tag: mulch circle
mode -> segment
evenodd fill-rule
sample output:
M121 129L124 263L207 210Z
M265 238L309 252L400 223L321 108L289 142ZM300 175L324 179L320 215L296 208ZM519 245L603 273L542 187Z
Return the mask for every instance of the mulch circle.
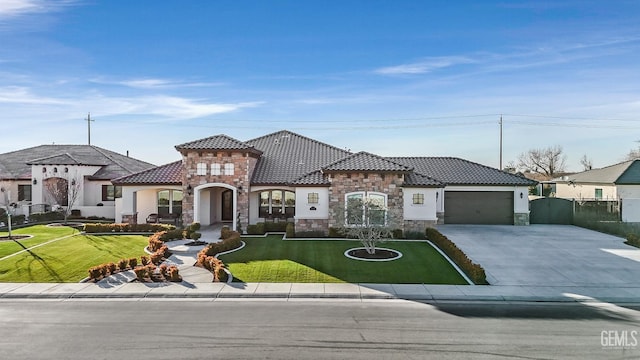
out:
M393 251L385 249L376 249L374 254L369 254L363 247L358 249L353 249L348 251L348 255L358 258L365 259L392 259L398 257L399 253L397 251Z

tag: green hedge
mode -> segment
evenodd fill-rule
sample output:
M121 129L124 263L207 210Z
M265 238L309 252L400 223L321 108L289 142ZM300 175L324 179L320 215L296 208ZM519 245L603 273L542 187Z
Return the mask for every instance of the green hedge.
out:
M12 216L11 217L11 221L12 225L21 225L25 223L25 215L14 215ZM0 223L4 223L6 227L8 224L7 217L6 213L2 215L0 215Z
M162 224L127 224L125 223L119 224L88 223L84 225L84 231L88 233L97 233L120 232L153 232L170 231L176 228L172 225Z
M223 238L222 242L210 243L199 252L199 256L214 256L219 253L235 249L241 246L242 242L240 238L240 233L233 231L229 231L222 236Z
M452 241L435 229L428 227L425 232L426 237L437 246L453 261L461 268L474 283L479 285L488 284L485 272L481 265L472 262L465 253L456 246Z
M62 212L54 211L52 212L38 213L34 213L29 215L29 221L32 222L42 222L55 221L64 220L64 215Z

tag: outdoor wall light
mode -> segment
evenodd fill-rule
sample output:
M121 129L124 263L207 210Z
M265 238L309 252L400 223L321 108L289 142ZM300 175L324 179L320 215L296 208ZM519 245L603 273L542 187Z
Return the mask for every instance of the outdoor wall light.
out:
M520 192L520 197L522 200L523 196L523 192Z
M189 184L186 189L187 190L187 194L190 195L192 195L193 191L193 189L191 185Z
M33 183L32 181L33 185L35 185L37 184L37 179L33 179Z
M436 191L436 201L438 199L439 195L438 191L437 193Z
M71 184L73 186L77 185L76 184L76 180L74 179L72 179Z

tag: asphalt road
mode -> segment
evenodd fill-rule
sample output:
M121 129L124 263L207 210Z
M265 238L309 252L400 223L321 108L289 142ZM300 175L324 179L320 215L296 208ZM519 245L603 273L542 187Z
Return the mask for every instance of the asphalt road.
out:
M390 300L366 302L343 300L273 301L240 301L236 299L227 301L179 300L83 300L32 300L0 301L0 359L239 359L254 358L277 359L422 359L426 358L443 359L623 359L640 358L640 310L601 303L583 304L539 304L471 303L426 304L415 302Z

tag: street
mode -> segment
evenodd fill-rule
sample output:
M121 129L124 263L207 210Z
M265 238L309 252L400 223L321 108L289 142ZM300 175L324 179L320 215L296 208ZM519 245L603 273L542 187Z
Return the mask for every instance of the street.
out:
M570 303L560 304L465 302L428 304L400 300L360 301L335 299L286 301L252 300L169 299L141 300L0 300L0 359L171 359L255 358L280 359L355 359L384 358L491 359L498 358L549 359L568 358L619 359L640 357L640 312L638 307L622 307L604 303Z

